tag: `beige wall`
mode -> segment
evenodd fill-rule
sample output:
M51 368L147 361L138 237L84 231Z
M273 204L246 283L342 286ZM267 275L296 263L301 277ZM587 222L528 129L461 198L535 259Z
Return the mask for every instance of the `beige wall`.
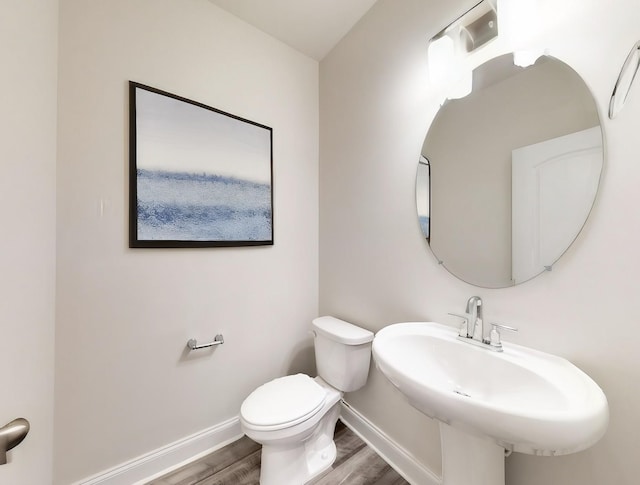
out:
M59 158L58 167L58 240L55 483L65 485L136 457L237 415L243 398L259 384L292 371L313 369L309 323L317 314L318 273L318 63L250 27L204 0L112 0L106 1L62 0L60 14ZM127 80L148 84L274 128L274 247L189 249L128 249L128 109ZM226 343L212 351L189 355L184 346L190 337L206 340L222 332Z
M415 212L415 179L416 163L427 128L436 111L438 102L428 89L427 40L473 2L448 2L444 0L381 0L320 65L321 114L320 227L320 310L376 331L389 323L416 320L434 320L455 325L457 320L446 313L461 311L468 297L478 293L485 301L485 318L518 326L521 332L506 339L563 356L581 367L599 383L609 398L611 419L607 434L595 447L566 457L542 458L514 453L507 461L508 485L601 485L605 483L632 485L638 482L640 463L637 459L640 395L637 384L640 379L639 336L632 329L638 324L630 303L637 299L638 286L635 276L640 270L640 219L634 215L640 202L637 188L640 172L637 121L640 114L640 92L632 92L624 111L613 122L604 118L611 91L624 57L637 38L638 0L611 2L569 0L561 3L545 0L544 37L551 54L565 61L580 73L595 96L604 125L607 160L598 200L584 231L551 272L512 289L486 290L463 283L439 266L423 241ZM436 472L440 469L439 438L436 424L413 410L375 369L366 388L346 397L354 406Z
M31 429L25 441L9 455L10 464L0 467L0 484L51 484L52 461L53 419L55 283L55 227L57 47L58 0L8 0L2 2L0 18L0 58L3 62L0 82L0 216L2 229L0 239L0 361L2 367L2 387L0 406L0 427L19 416L30 420Z

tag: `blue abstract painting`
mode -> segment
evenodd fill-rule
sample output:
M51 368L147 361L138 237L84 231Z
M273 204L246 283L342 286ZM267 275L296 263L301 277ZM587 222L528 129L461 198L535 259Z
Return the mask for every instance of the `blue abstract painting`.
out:
M161 91L130 82L131 109L130 186L131 196L130 247L183 247L265 245L273 244L272 145L272 132L270 128Z

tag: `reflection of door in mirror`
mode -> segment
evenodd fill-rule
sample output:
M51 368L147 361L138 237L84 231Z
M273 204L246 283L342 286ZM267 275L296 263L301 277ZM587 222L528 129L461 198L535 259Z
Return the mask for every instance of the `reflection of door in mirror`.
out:
M597 191L602 161L602 136L599 126L513 150L512 157L512 266L514 284L526 281L552 265L572 243L587 217Z
M430 165L428 159L421 155L419 162L416 181L416 200L420 226L423 234L428 241L430 237Z

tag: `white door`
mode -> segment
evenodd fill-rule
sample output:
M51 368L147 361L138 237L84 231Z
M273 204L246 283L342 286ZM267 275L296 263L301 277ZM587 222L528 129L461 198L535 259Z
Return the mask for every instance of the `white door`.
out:
M55 294L55 202L57 64L57 0L4 0L0 17L0 55L4 75L0 77L0 357L0 428L17 417L26 418L32 426L24 441L8 454L6 464L0 465L0 485L50 485L52 481L52 457Z
M584 224L593 204L598 185L603 162L601 128L596 127L514 150L512 154L512 258L513 278L515 283L525 281L540 273L546 267L550 268L574 240Z

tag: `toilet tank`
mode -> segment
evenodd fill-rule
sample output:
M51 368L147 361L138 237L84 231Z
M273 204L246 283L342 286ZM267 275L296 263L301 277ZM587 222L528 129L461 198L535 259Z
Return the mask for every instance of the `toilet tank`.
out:
M367 380L371 356L372 341L374 336L372 332L331 316L323 316L313 320L312 324L313 328L316 364L319 376L334 388L344 392L354 391L364 386Z

